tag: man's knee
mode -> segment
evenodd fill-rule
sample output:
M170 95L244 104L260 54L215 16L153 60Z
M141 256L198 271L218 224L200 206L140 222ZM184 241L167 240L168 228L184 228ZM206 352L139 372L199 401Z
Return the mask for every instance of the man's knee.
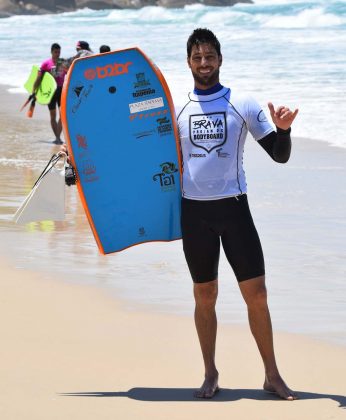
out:
M267 306L267 292L264 275L256 278L247 280L239 284L242 294L247 305L251 307L256 307Z
M194 283L194 294L195 300L197 305L205 307L211 307L215 306L218 294L218 284L216 280L205 283Z

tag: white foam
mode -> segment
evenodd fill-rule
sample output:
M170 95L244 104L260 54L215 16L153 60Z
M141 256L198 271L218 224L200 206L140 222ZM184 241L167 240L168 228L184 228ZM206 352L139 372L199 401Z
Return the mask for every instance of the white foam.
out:
M167 9L162 7L149 6L136 10L114 10L110 12L106 19L111 21L122 22L130 22L134 24L143 23L157 23L159 24L179 21L179 11L172 9Z
M345 23L345 19L343 19L335 15L328 13L327 14L323 8L315 8L302 11L296 15L285 16L263 17L263 22L262 26L269 28L305 28L328 27L332 27L342 25Z
M201 4L197 3L196 4L186 5L185 4L184 8L187 12L196 11L200 11L205 9L207 7Z

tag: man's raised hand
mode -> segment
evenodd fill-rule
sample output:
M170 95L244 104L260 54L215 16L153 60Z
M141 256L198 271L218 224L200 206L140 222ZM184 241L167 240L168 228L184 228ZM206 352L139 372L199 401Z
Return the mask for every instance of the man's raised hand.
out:
M296 109L292 112L289 108L284 106L280 106L276 109L275 109L273 104L269 101L268 105L273 123L279 128L286 130L290 127L298 113L299 109Z

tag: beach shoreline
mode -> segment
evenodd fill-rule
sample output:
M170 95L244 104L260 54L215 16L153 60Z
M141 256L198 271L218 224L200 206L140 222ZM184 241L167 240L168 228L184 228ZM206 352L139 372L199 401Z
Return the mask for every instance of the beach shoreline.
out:
M345 187L332 195L330 188L346 176L346 151L319 141L294 138L291 160L285 165L278 165L268 160L268 156L250 139L247 143L245 155L250 204L265 254L269 300L275 330L305 335L337 344L346 345L345 289L344 236L345 226L343 212L346 196ZM13 214L52 154L59 149L48 140L49 120L47 107L37 106L33 119L28 119L18 110L27 96L10 94L0 87L5 99L0 108L0 116L4 136L2 157L0 161L1 183L1 208L0 227L2 234L0 253L17 266L66 279L72 283L97 285L108 293L127 302L129 308L141 308L158 313L191 314L193 306L190 277L183 256L180 241L162 246L155 244L142 245L123 252L106 256L99 255L75 188L66 188L67 213L65 222L30 224L24 227L14 225L11 219ZM233 275L225 258L221 255L220 268L220 295L218 303L219 322L225 324L247 325L246 311Z

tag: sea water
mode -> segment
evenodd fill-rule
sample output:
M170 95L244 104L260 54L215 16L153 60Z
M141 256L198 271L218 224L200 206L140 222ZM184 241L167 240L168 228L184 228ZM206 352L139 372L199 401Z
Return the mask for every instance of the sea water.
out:
M269 163L264 154L257 150L249 153L253 160L248 169L250 201L265 251L274 327L287 331L307 333L346 344L345 228L344 209L346 201L345 185L346 109L346 2L329 0L284 1L259 0L252 4L238 4L233 7L210 7L194 5L179 9L148 7L138 10L79 11L57 15L31 16L16 16L0 20L0 84L8 85L11 96L23 91L23 84L33 64L39 64L50 55L50 45L57 41L62 47L62 57L74 56L76 41L85 39L96 53L102 43L117 49L139 46L158 65L167 80L177 105L184 104L187 92L193 88L193 81L186 63L186 39L195 27L209 27L221 40L223 59L221 82L235 90L249 92L265 108L268 101L301 109L294 124L294 136L308 139L300 161L294 154L288 164L267 173ZM191 285L180 243L142 245L106 257L99 254L74 188L67 189L67 221L58 223L48 222L30 224L23 228L13 226L10 218L50 156L52 147L41 141L51 136L48 120L27 133L24 121L3 131L0 160L1 186L0 216L1 246L11 257L16 257L17 267L39 269L75 281L96 284L125 299L132 308L142 304L154 305L158 310L179 313L192 313ZM218 308L221 321L246 323L246 312L230 268L222 256L220 266L220 299ZM320 140L309 147L309 140Z
M101 44L109 44L113 50L136 46L144 50L162 70L170 86L176 103L184 103L186 94L193 86L186 64L186 39L195 27L207 27L213 30L220 39L224 58L221 76L222 83L234 89L250 92L265 108L268 101L272 101L275 105L286 104L293 108L300 107L300 115L295 124L294 135L326 141L346 148L346 119L342 117L346 110L346 1L334 0L256 0L254 4L238 4L233 7L208 7L201 5L193 5L180 9L166 9L158 7L148 7L138 10L120 10L92 11L87 9L56 15L30 16L16 16L0 20L0 84L12 85L11 93L23 89L23 84L33 64L39 64L50 55L50 45L57 41L62 47L62 57L72 57L75 53L75 45L78 40L87 40L96 53Z

